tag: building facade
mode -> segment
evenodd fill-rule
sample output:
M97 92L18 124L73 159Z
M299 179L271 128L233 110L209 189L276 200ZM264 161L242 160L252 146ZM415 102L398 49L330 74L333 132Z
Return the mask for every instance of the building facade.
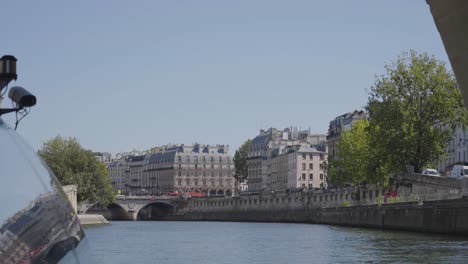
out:
M334 159L338 159L337 145L338 145L341 134L344 130L350 129L353 123L359 120L367 119L367 112L360 110L362 111L355 110L355 111L344 114L337 117L330 122L327 136L326 138L328 146L328 154L330 158Z
M234 166L227 145L205 145L195 144L190 146L180 145L170 145L153 148L144 155L137 155L121 156L119 160L114 161L108 168L110 178L115 191L120 190L122 194L135 195L156 195L164 193L177 191L181 193L196 192L204 193L208 195L225 195L229 196L233 194L234 186L234 180L233 176Z
M291 127L283 130L272 128L266 130L261 130L259 135L254 138L250 147L247 162L248 174L247 179L248 191L255 192L273 190L283 190L290 188L288 178L284 176L292 170L287 163L289 161L288 157L284 156L284 152L294 146L304 145L310 148L314 148L326 153L327 149L326 144L326 135L320 134L312 134L307 130L299 130L296 128Z
M453 169L453 165L460 164L464 164L468 162L468 130L464 130L462 127L458 127L451 140L445 149L445 158L439 162L437 169L441 174L446 175Z

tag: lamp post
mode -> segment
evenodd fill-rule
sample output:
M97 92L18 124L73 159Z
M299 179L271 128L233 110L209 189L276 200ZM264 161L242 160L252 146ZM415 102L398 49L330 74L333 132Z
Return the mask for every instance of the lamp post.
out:
M16 120L15 131L18 123L22 118L28 114L28 111L22 111L23 109L34 106L36 103L36 97L28 91L22 87L17 86L10 89L8 96L14 104L14 108L0 108L0 116L9 113L14 112L19 113L23 116ZM9 55L5 55L0 58L0 104L6 91L5 89L4 93L2 90L7 87L9 83L13 80L17 80L16 65L17 59L13 56Z
M0 58L0 90L1 90L6 86L7 86L9 82L13 80L17 80L16 65L17 59L13 56L10 55L6 55Z

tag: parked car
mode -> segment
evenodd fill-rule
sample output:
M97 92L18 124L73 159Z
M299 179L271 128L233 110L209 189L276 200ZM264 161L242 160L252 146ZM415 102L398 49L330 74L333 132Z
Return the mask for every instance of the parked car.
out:
M454 165L452 170L449 176L449 177L453 178L457 178L468 177L468 166L460 165Z
M422 173L423 174L430 176L434 176L439 177L440 175L438 171L434 169L432 169L426 168L428 169L424 169Z

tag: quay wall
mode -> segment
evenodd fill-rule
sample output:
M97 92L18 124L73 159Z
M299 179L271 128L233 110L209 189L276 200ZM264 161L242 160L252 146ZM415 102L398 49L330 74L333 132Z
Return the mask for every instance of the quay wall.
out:
M165 220L194 221L222 221L245 222L278 222L301 223L325 224L386 229L438 233L458 235L468 235L468 199L460 199L420 203L416 202L402 203L380 205L357 206L329 208L307 208L271 209L255 210L229 209L213 211L201 211L193 210L188 212L167 216Z
M313 192L265 193L247 195L231 198L218 198L190 199L176 208L175 213L164 217L167 220L224 221L276 222L327 224L388 229L404 230L462 235L468 235L468 204L467 193L468 179L461 180L413 174L400 176L396 179L397 185L386 189L373 186L365 188L352 188L337 190L326 190Z

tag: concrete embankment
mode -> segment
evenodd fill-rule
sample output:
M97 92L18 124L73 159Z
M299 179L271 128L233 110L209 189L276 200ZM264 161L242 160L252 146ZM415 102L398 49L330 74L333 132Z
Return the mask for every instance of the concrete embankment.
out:
M468 200L464 199L455 199L418 204L417 202L396 204L345 207L331 208L322 208L286 209L276 210L272 209L266 210L220 210L211 212L194 210L178 215L167 216L164 220L199 221L238 221L261 222L281 222L327 224L385 229L414 231L461 235L468 236Z
M109 224L111 223L102 215L96 214L80 214L79 213L78 218L82 226L100 225L104 225Z

